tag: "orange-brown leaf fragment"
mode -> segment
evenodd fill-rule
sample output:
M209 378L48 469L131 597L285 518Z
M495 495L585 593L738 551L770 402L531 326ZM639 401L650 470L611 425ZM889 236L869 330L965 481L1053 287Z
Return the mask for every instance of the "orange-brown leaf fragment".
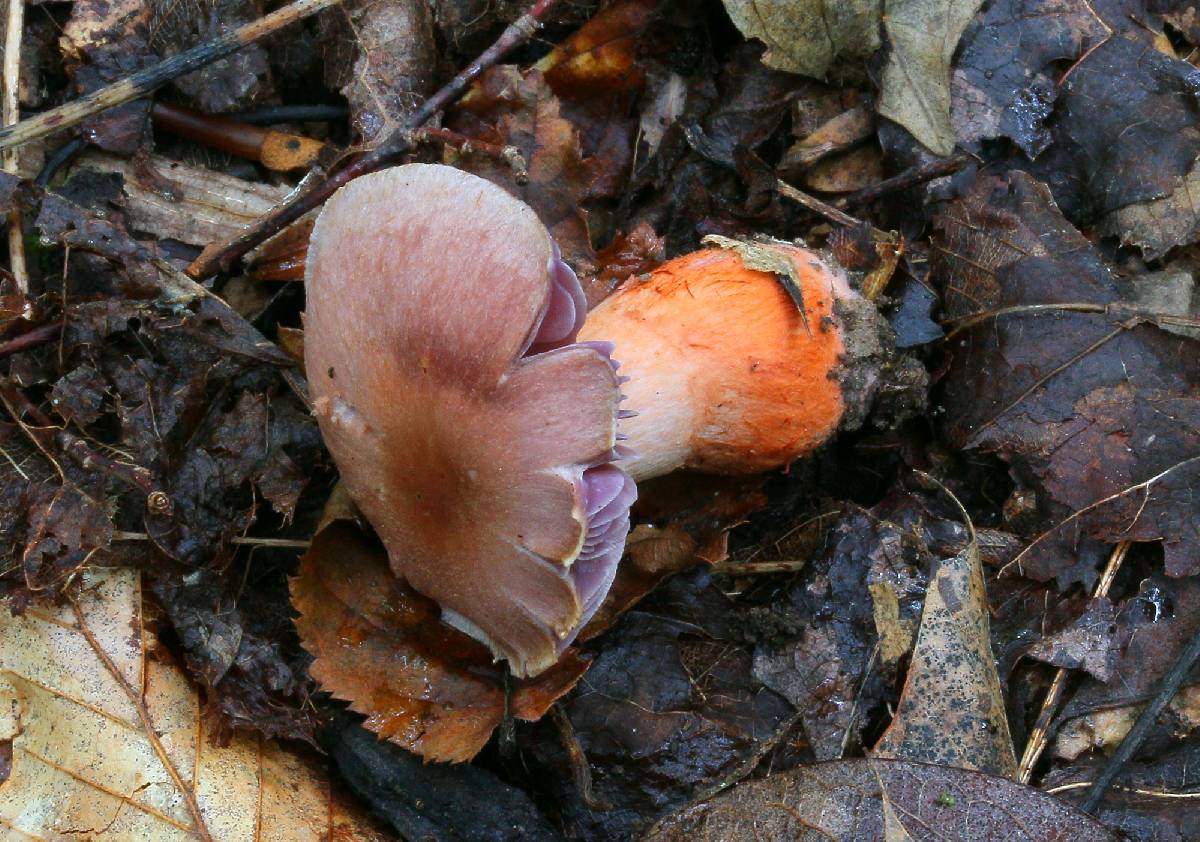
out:
M304 648L316 658L310 671L322 688L368 717L365 726L382 736L432 761L466 762L481 750L505 714L503 665L495 664L485 646L439 621L439 609L433 601L419 595L391 572L385 550L351 521L336 519L318 533L291 584L293 605L299 613L296 623ZM568 649L556 665L533 679L511 681L510 715L530 722L541 717L552 703L573 687L590 664L575 649Z

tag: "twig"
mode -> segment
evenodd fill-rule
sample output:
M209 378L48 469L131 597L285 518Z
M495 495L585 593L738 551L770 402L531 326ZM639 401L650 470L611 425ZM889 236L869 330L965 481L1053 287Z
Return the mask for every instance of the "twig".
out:
M304 189L298 189L289 200L261 218L233 238L210 247L186 270L194 279L203 280L221 271L226 271L239 259L252 249L322 203L338 189L353 179L387 165L396 160L411 148L412 130L418 128L458 98L476 78L514 48L527 40L541 25L541 21L560 0L536 0L532 7L516 21L508 26L497 40L477 59L457 74L451 81L423 103L404 124L396 129L377 147L353 160L342 169Z
M1197 630L1164 677L1156 694L1148 703L1092 785L1080 807L1085 812L1094 813L1106 791L1147 737L1158 717L1175 695L1195 664L1200 658L1200 630Z
M910 168L892 177L848 195L837 202L838 207L852 207L870 203L890 193L897 192L927 181L957 172L976 158L965 153L948 158L938 160Z
M311 540L274 538L247 536L235 536L229 539L229 544L256 547L267 547L271 548L308 550L311 545ZM148 533L127 531L115 531L112 536L113 541L148 542L153 540Z
M185 783L163 745L145 701L144 693L134 688L91 631L82 610L74 598L69 598L76 621L76 627L132 704L137 713L143 731L156 755L179 792L192 819L194 834L203 842L212 842L212 837L205 823L193 790Z
M1069 670L1060 667L1057 671L1045 698L1037 719L1028 740L1019 765L1017 779L1019 783L1028 784L1032 776L1033 771L1048 742L1049 736L1049 725L1063 694ZM1132 542L1123 540L1115 546L1103 572L1092 593L1094 599L1106 597Z
M728 562L716 564L712 568L713 573L733 575L749 575L798 572L807 566L808 562L804 560L781 560L783 561L743 562Z
M573 779L580 798L589 809L597 811L612 810L612 805L594 794L590 765L568 716L561 703L555 703L550 710L550 715L567 756Z
M416 129L412 133L412 145L422 142L439 142L451 147L463 155L479 154L494 158L505 164L512 170L515 181L520 185L526 184L529 179L526 163L518 148L511 145L501 145L472 139L461 134L447 129L430 127Z
M325 8L339 4L343 0L296 0L291 4L222 36L167 59L117 82L0 131L0 149L10 149L40 138L59 130L76 125L95 114L142 97L165 84L231 54L260 39Z
M219 115L206 114L181 106L155 102L151 108L151 118L156 126L164 130L234 155L259 162L271 170L282 172L303 169L315 164L325 155L331 161L337 154L333 147L312 138L265 128Z
M97 470L147 494L147 507L160 514L169 514L171 509L170 498L157 485L150 471L140 465L113 460L96 452L84 441L63 428L59 428L10 381L0 379L0 398L5 404L10 414L38 448L53 461L52 451L56 450L70 457L86 470ZM30 427L22 421L27 416L37 427Z
M62 331L64 325L61 321L47 324L37 327L6 341L0 343L0 358L41 346L57 337Z
M24 0L8 0L3 67L2 121L5 127L19 123L19 94L20 58L24 15ZM23 217L19 208L15 207L8 212L9 266L18 292L23 295L28 294L29 284L24 245ZM15 150L5 150L3 156L3 169L6 173L19 174L19 157Z
M861 221L847 214L843 211L819 199L801 191L789 184L781 180L776 180L776 189L782 195L800 204L810 210L837 224L849 227L858 227L862 225Z

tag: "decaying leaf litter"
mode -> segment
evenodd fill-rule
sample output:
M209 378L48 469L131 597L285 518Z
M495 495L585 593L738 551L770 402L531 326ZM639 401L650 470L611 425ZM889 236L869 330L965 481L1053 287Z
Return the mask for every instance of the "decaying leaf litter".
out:
M77 1L28 5L4 65L7 122L39 121L12 133L2 182L11 256L0 282L0 494L6 624L0 642L0 688L10 699L0 737L0 820L13 832L44 838L317 838L336 822L339 838L794 838L806 833L838 838L1194 838L1197 688L1185 656L1200 629L1200 413L1198 225L1191 193L1200 142L1200 10L1193 5L1089 2L707 3L631 0L599 5L373 2L278 4ZM406 591L343 496L309 409L300 342L305 232L244 255L350 175L409 160L444 162L498 182L533 207L581 278L590 305L702 242L774 237L823 249L872 291L894 334L864 424L782 471L751 477L676 475L643 483L625 556L608 601L553 672L515 681L479 645L435 622L436 605ZM200 46L272 13L290 25L231 52ZM133 77L147 81L113 109L49 110ZM176 78L157 63L183 53L199 68ZM1090 817L1073 807L1116 771ZM266 140L305 152L272 165ZM1162 714L1138 724L1147 701L1166 692ZM295 161L318 169L282 212L301 173ZM1125 766L1105 769L1130 732Z

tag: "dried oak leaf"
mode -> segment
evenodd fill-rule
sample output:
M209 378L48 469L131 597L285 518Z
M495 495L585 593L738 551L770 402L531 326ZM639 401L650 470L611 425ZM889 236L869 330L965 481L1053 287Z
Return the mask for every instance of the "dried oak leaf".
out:
M710 801L687 808L664 821L645 837L646 842L705 842L736 839L833 839L863 842L898 842L910 840L969 840L977 842L1072 839L1078 842L1116 842L1116 837L1094 819L1048 795L1005 779L973 771L895 760L861 759L829 762L801 767L742 784Z
M964 35L961 53L956 63L952 83L951 116L958 143L976 150L983 139L1010 137L1031 160L1037 157L1053 140L1047 124L1059 93L1055 70L1058 63L1079 58L1109 34L1106 25L1094 14L1086 0L1000 0L987 5Z
M968 196L949 204L937 217L933 278L944 291L946 316L965 327L949 345L953 358L943 382L944 428L952 445L998 454L1009 466L1017 487L1013 498L1030 501L1020 529L1033 541L1011 562L1019 573L1044 581L1057 576L1061 585L1092 576L1098 542L1162 541L1168 575L1183 576L1200 573L1200 520L1193 491L1200 480L1200 408L1194 398L1200 386L1200 367L1195 366L1196 342L1155 325L1156 315L1133 308L1130 283L1115 280L1092 245L1062 217L1045 186L1023 172L1010 172L1006 179L982 178Z
M82 834L96 842L136 839L173 840L215 839L276 840L383 840L382 836L331 792L328 779L307 759L260 738L240 737L225 746L213 745L200 714L200 702L183 673L155 652L157 643L146 628L139 574L131 569L90 569L63 604L30 603L20 618L0 604L0 743L9 762L0 763L0 823L22 838L65 839Z
M292 603L299 614L295 622L303 645L315 658L309 670L324 691L349 702L352 709L367 716L365 727L429 760L456 762L469 760L482 749L506 713L519 719L536 720L579 680L590 664L574 649L568 649L558 664L534 678L512 682L506 701L504 666L495 664L486 647L440 621L437 604L415 592L391 572L385 549L349 519L331 519L317 534L291 585Z

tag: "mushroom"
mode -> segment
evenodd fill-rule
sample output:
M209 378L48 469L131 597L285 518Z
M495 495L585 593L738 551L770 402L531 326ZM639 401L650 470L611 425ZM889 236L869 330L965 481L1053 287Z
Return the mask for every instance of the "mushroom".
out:
M518 676L534 675L552 665L599 606L612 582L629 527L629 508L636 496L635 481L683 467L744 474L781 466L816 447L837 429L847 401L835 373L846 361L838 304L860 298L811 252L789 246L767 246L767 264L791 266L805 305L801 312L772 272L747 267L761 258L720 249L702 251L667 263L645 279L633 278L588 316L582 288L533 210L500 187L448 166L410 164L361 177L341 189L327 203L315 224L306 262L305 358L315 414L345 485L383 542L394 571L442 607L442 620L485 643ZM618 444L618 419L630 449Z

